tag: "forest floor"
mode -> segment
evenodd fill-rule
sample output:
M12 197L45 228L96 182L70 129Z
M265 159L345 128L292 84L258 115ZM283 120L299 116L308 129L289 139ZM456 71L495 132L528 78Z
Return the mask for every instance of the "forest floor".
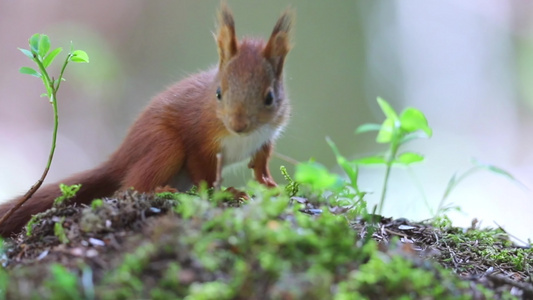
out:
M373 221L349 220L341 207L320 206L302 197L262 195L245 202L214 200L205 194L171 194L147 195L128 190L108 199L98 200L88 207L61 205L41 214L32 221L30 234L25 230L14 238L4 240L2 262L5 268L0 273L0 296L7 299L164 299L319 299L489 299L533 299L533 285L531 281L532 249L513 244L503 229L478 229L474 221L471 228L455 228L446 217L429 223L373 216Z

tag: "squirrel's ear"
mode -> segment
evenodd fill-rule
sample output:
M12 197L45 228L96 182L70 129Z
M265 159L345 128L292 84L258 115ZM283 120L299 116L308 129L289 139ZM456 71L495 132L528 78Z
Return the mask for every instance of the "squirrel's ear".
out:
M222 2L220 10L218 14L219 24L218 33L216 39L218 46L218 51L220 59L220 67L223 67L237 52L237 40L235 34L235 29L233 16L226 4Z
M289 7L280 17L275 25L269 40L263 51L264 57L271 62L274 67L277 76L280 76L282 72L285 57L289 51L291 47L290 35L291 33L292 24L294 20L294 11Z

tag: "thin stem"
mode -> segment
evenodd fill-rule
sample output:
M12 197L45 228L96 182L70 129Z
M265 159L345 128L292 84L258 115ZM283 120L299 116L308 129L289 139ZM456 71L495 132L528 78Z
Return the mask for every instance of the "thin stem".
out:
M42 61L36 56L34 56L34 62L38 65L40 72L41 70L42 78L43 82L47 91L47 93L51 98L54 93L54 90L53 83L50 78L46 69L42 63ZM52 102L52 99L50 99L50 102Z
M384 182L382 189L381 196L378 213L380 215L382 215L383 207L387 189L388 181L390 173L391 167L392 167L392 163L387 162L385 177Z
M382 189L381 197L378 212L379 215L382 215L383 208L387 190L388 182L390 175L391 169L395 158L399 147L399 144L395 141L393 139L391 146L389 155L387 159L386 166L386 170L384 182Z
M0 220L0 225L1 227L8 218L26 202L31 198L34 193L38 190L44 181L47 175L51 165L55 151L56 145L58 126L58 114L57 99L56 94L59 88L60 84L65 68L69 61L71 55L69 54L66 59L61 70L59 79L56 88L53 84L41 61L37 57L35 60L39 67L43 76L43 81L47 88L52 90L50 97L50 101L53 107L54 119L54 125L52 139L52 143L47 164L41 176L35 184L28 191L21 200L18 201Z
M67 64L68 64L71 55L69 54L66 59L61 70L57 85L58 86L54 87L54 83L48 79L51 88L53 92L52 93L50 101L53 107L54 119L54 124L51 147L47 164L46 169L49 169L51 165L55 151L56 145L58 126L58 112L57 99L56 94L59 88L62 77ZM45 70L41 62L39 62L39 67ZM45 176L40 178L44 181L46 174L42 174Z
M52 139L52 143L46 168L49 169L51 165L53 157L55 152L57 136L58 126L58 113L57 100L56 96L57 88L53 93L52 98L53 96L52 103L54 115L54 125Z
M73 54L69 53L64 63L60 72L60 75L58 79L57 86L55 87L55 91L58 91L61 81L62 83L63 75L64 71L69 61Z

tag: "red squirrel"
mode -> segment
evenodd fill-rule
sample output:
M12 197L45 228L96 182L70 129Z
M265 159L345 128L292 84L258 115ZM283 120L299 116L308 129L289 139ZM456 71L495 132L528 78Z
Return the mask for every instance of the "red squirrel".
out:
M152 192L158 187L168 185L180 189L183 185L192 184L197 185L204 180L211 187L216 179L217 153L221 153L223 166L250 158L249 168L253 169L254 177L258 182L270 187L276 186L267 166L273 149L273 144L287 123L290 115L290 105L285 95L282 74L285 58L290 49L290 33L294 15L288 10L279 17L268 41L251 38L236 39L234 21L229 9L223 4L219 12L219 28L215 37L218 48L219 64L211 69L188 77L171 86L165 91L154 97L131 127L124 141L108 160L95 168L72 176L59 182L67 185L82 184L80 189L70 203L88 203L96 198L111 196L115 191L132 188L142 192ZM43 186L21 207L12 215L0 229L0 235L6 237L18 232L33 215L51 208L55 198L61 195L58 183ZM0 215L4 215L21 197L0 205Z

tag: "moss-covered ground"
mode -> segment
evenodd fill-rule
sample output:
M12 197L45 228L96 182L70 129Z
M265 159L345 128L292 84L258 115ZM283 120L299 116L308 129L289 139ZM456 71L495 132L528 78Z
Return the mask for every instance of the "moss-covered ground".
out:
M316 203L304 197L290 197L280 190L267 190L254 186L251 192L255 196L245 202L227 201L217 194L213 197L207 190L199 193L147 195L129 191L116 194L113 198L98 200L88 207L62 205L38 216L31 224L31 233L24 232L4 242L3 268L0 272L0 296L6 299L529 299L533 298L533 286L530 278L532 250L514 245L502 229L454 228L445 217L432 222L418 223L403 219L392 220L375 215L364 218L355 217L340 207Z

